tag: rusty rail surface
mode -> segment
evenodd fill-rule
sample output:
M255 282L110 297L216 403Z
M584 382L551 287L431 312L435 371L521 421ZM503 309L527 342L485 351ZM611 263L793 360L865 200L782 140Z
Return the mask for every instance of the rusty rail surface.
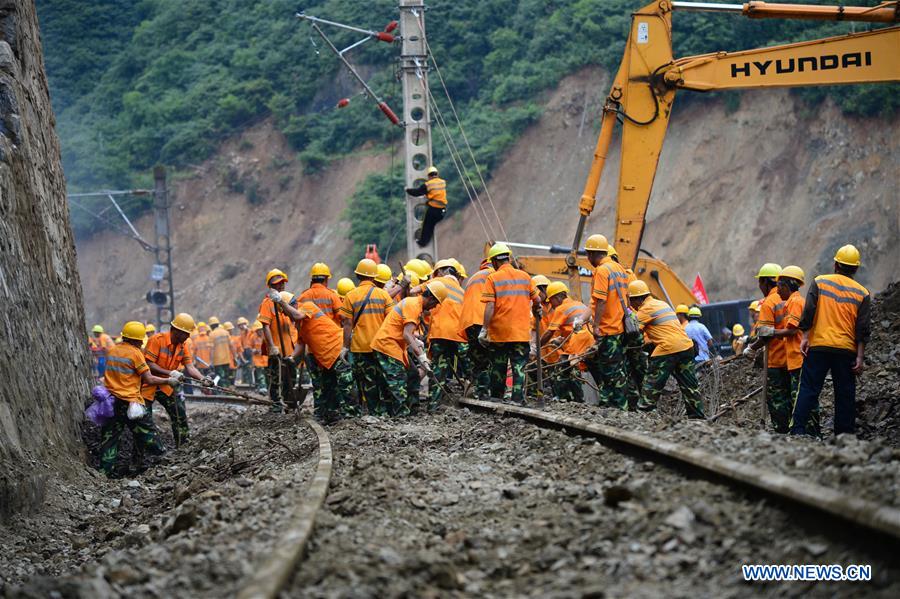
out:
M542 426L561 429L569 433L592 437L607 445L639 452L657 460L687 467L718 479L745 487L776 499L789 502L841 521L854 527L877 533L895 542L900 541L900 509L851 496L821 485L800 480L784 474L743 463L698 449L574 417L513 405L464 398L458 400L460 406L521 418Z
M317 435L319 456L317 468L304 496L297 506L289 521L284 526L284 531L267 556L255 569L254 573L245 581L237 594L238 599L272 599L282 591L295 573L297 565L304 554L307 542L311 536L317 515L326 498L332 474L333 463L332 446L327 433L318 423L311 419L304 420Z

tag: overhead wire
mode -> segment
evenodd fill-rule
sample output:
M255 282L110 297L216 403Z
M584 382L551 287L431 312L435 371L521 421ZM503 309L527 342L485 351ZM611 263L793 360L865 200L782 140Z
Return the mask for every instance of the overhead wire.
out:
M474 154L448 89L437 61L428 41L420 18L416 18L416 22L425 45L427 52L429 58L433 64L444 93L447 99L457 125L459 129L468 153L489 203L499 230L502 234L504 239L509 239L495 205L493 199ZM488 213L485 209L485 217Z

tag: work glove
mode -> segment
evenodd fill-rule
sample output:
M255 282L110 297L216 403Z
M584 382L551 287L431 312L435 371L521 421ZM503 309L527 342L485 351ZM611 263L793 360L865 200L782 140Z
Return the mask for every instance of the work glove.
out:
M488 347L489 341L487 328L483 327L479 333L478 340L479 344L483 347Z
M210 387L214 386L214 382L211 378L207 377L204 377L201 381L201 385L205 387Z
M269 356L274 357L279 357L280 355L280 351L278 347L274 346L273 347L269 347L268 350Z
M347 347L342 348L340 353L338 359L348 365L350 365L350 358L349 360L350 351Z
M422 353L417 356L420 365L426 373L430 374L434 372L433 371L431 363L429 359L426 354Z
M753 353L752 349L748 346L743 349L742 355L746 357L751 355L752 357Z
M561 346L563 344L563 340L565 340L561 337L553 337L549 342L549 346L556 348Z
M283 361L288 364L292 365L296 365L296 360L295 358L292 354L291 356L287 356L283 358Z
M270 288L267 293L268 298L272 301L277 304L281 303L281 298L280 294L277 290Z
M535 317L539 319L542 317L543 310L541 305L537 304L539 305L533 305L532 311Z
M573 324L573 332L576 333L580 333L583 327L584 323L580 320L575 320Z
M173 370L169 372L169 377L181 381L184 377L184 373L178 370Z
M167 380L167 385L174 387L179 385L181 381L181 378L179 377L170 376Z

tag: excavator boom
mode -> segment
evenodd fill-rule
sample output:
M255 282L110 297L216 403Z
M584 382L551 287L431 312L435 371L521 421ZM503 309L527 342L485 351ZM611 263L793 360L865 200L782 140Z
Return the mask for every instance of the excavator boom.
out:
M727 4L657 1L634 13L624 55L605 104L597 146L579 205L580 215L570 253L565 257L520 257L520 261L528 271L560 279L564 268L574 296L578 296L585 278L586 259L577 257L586 223L594 208L616 123L621 122L621 154L616 206L616 229L612 241L624 266L633 268L638 277L647 282L653 293L673 303L693 303L692 291L659 259L639 255L650 195L677 89L703 91L773 87L788 87L900 81L900 27L892 27L816 40L737 52L718 52L674 60L672 44L672 10L699 10L738 13L750 18L788 18L889 23L900 21L900 2L885 2L875 7L850 7L759 3Z

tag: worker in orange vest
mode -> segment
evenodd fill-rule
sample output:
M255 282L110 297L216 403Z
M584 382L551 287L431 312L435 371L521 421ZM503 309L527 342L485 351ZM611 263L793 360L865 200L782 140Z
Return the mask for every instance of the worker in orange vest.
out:
M583 356L593 345L594 339L590 329L591 310L582 303L568 297L568 287L560 281L555 281L546 286L546 296L551 309L547 326L542 338L542 347L548 347L556 354L557 360L573 366L580 366ZM579 377L573 372L561 372L562 367L557 367L550 378L555 396L562 400L579 402L583 402L583 392Z
M852 245L845 245L836 252L834 259L834 274L818 276L810 285L798 328L803 332L800 349L804 356L799 390L791 421L791 434L808 434L807 424L810 413L819 405L819 397L828 373L832 375L834 391L834 434L853 433L855 429L855 405L856 377L864 371L864 350L871 333L871 299L868 290L854 279L861 263L859 250Z
M491 399L501 400L505 394L507 366L512 370L511 400L515 403L525 405L525 371L530 351L532 312L536 318L541 318L540 296L531 278L527 273L511 266L511 251L506 244L496 243L489 249L488 256L495 271L487 276L482 294L482 301L485 305L483 326L477 340L489 350L489 379Z
M416 197L426 196L427 206L422 226L417 235L417 242L421 248L427 245L431 242L435 226L445 217L447 204L446 181L440 177L437 167L432 166L428 168L426 181L416 188L406 188L406 194Z
M293 399L296 370L294 363L283 359L293 354L296 332L289 319L273 300L279 298L288 280L287 274L278 269L273 269L267 273L265 280L268 290L260 305L258 312L258 319L264 326L263 331L265 342L265 349L268 356L269 377L268 378L270 398L273 402L271 411L275 413L283 412L289 402L295 403Z
M799 292L799 288L805 284L805 273L799 266L785 266L777 280L777 288L779 296L784 303L784 328L777 329L774 334L783 339L786 356L786 360L791 389L791 413L796 403L797 395L799 391L800 375L804 358L800 348L802 336L799 325L804 305L804 298ZM810 414L806 427L809 434L819 437L819 411L817 407Z
M229 333L221 324L218 318L214 316L208 320L211 331L209 335L210 342L212 343L212 364L215 375L220 378L220 383L224 386L230 385L231 365L233 361L233 352Z
M264 341L263 326L257 319L249 328L252 334L250 341L250 348L252 364L252 384L257 391L264 395L268 393L266 378L268 366L268 358L263 352Z
M445 386L454 378L459 379L463 374L460 368L460 346L466 339L460 331L459 324L464 296L464 292L459 281L459 273L455 261L451 259L442 259L435 264L432 280L442 282L448 290L446 299L430 311L431 318L428 330L428 343L435 379ZM430 389L430 401L428 409L433 410L438 407L443 392L439 385L433 384Z
M252 350L254 333L250 328L250 322L244 317L239 317L236 322L240 341L240 354L242 358L242 366L240 372L242 383L246 385L252 385L253 377Z
M195 359L199 364L201 372L206 376L210 376L214 375L212 363L212 343L209 337L209 328L207 324L201 321L197 326L196 334L192 337L192 341Z
M92 335L89 339L89 345L93 360L94 372L95 376L99 378L103 377L105 373L107 355L112 348L116 345L110 336L104 332L103 326L97 324L92 329Z

